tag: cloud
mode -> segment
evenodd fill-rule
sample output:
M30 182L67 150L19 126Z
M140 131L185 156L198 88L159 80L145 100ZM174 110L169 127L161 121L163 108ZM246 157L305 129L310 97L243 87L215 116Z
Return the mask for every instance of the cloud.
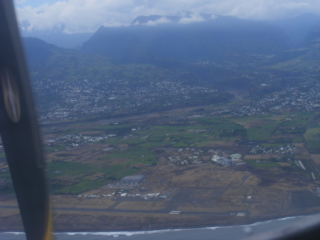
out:
M197 14L191 14L191 16L186 17L182 17L178 22L182 24L188 24L192 23L205 21L205 20L201 15Z
M311 12L320 14L320 0L218 0L120 0L55 0L50 0L51 4L45 4L33 6L27 5L34 1L15 0L19 23L24 30L32 31L35 30L50 30L57 29L67 33L88 32L96 31L101 25L113 27L129 25L137 16L160 15L177 15L181 16L180 23L185 24L202 21L204 20L198 13L229 15L247 19L269 19L289 17L293 17L304 13ZM151 21L146 24L151 25L156 25L164 23L168 23L169 19L162 18L156 21ZM22 5L17 4L24 2Z
M116 22L108 21L110 22L105 22L101 24L102 26L107 27L119 27L124 26L128 26L131 24L125 24L120 22Z
M15 0L15 4L21 4L26 2L26 0Z
M142 11L135 11L135 13L129 13L136 7L133 0L119 0L115 1L109 0L100 1L96 0L71 0L67 1L60 1L50 5L49 4L45 4L38 7L25 6L21 8L16 8L19 23L23 29L28 31L37 30L48 30L59 29L66 33L89 32L96 31L101 25L110 26L115 26L126 25L132 21L133 16L140 15Z
M159 19L154 21L148 21L146 24L146 25L153 26L160 24L162 24L171 23L171 22L168 18L164 17L163 17Z

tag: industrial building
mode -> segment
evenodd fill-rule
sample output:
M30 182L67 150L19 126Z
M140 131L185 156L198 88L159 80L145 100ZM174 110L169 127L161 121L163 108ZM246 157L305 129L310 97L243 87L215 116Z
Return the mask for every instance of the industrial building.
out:
M121 182L132 182L139 183L146 177L143 175L131 175L127 176L121 179Z
M234 154L229 155L229 156L232 160L233 161L237 161L241 159L242 155L240 154L236 154L238 153Z

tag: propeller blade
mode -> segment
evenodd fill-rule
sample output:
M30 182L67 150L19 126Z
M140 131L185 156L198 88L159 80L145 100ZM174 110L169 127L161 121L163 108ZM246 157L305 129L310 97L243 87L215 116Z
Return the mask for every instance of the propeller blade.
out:
M45 172L45 163L33 99L24 55L15 14L13 2L10 0L0 0L0 130L4 148L18 202L23 223L27 239L38 240L47 240L52 239L52 233L51 213L49 199L49 194Z

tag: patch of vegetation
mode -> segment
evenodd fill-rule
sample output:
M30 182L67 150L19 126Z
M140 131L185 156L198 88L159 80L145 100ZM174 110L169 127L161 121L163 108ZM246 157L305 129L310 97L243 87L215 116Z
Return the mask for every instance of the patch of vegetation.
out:
M269 139L276 129L280 122L268 120L270 121L267 121L262 125L248 129L247 130L247 135L249 140L269 140Z
M47 168L49 176L50 177L55 177L65 175L85 175L97 172L101 172L101 169L99 165L94 164L82 163L75 162L57 161L53 161L55 162L50 162L47 164Z
M130 168L132 169L127 169L119 173L114 175L114 176L116 179L120 179L128 175L133 175L141 171L141 168Z
M110 125L97 126L91 127L93 128L88 128L89 131L105 131L109 134L126 134L131 132L133 127L134 129L135 127L135 125L133 124L119 124L113 125L115 124L108 124Z
M279 134L304 134L308 126L309 118L303 117L296 117L290 120L287 120L281 123L276 133Z
M139 147L148 149L156 147L162 147L166 145L168 143L164 142L151 142L147 141L147 142L140 144L139 143Z
M311 153L315 153L313 154L320 153L320 128L308 128L308 129L304 136L306 140L306 146L310 154Z
M95 188L97 188L107 184L111 180L117 180L122 178L125 176L134 174L143 170L140 168L124 166L123 164L116 165L104 166L96 164L86 164L70 162L52 162L48 164L49 179L51 183L51 188L53 193L76 194ZM93 180L89 177L97 173L103 174L97 179ZM70 179L65 183L64 179Z
M96 181L86 180L84 180L74 185L66 187L56 191L56 193L76 194L78 194L88 190L100 187L106 184L105 178L100 180Z
M1 152L0 155L0 159L5 159L6 157L6 156L5 152Z
M297 136L297 137L292 138L292 142L295 143L303 143L304 142L304 138L301 136L302 137Z
M127 165L131 165L133 166L140 163L145 164L150 164L156 161L156 159L155 154L148 149L136 147L137 148L131 148L127 150L121 151L116 152L108 155L106 158L107 159L126 159L130 160L125 164Z

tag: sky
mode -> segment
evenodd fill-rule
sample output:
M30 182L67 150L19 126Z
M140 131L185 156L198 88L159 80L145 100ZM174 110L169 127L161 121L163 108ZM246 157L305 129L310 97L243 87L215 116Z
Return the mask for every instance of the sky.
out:
M244 19L268 20L294 17L306 13L311 13L320 14L320 0L14 0L19 23L23 30L28 31L46 31L57 30L68 34L77 33L95 32L101 26L108 26L112 27L127 26L138 16L159 15L177 15L184 16L182 23L190 23L203 20L200 13L227 15L235 16ZM160 21L149 24L150 25L164 24L169 22L164 18ZM186 16L187 12L192 14Z

